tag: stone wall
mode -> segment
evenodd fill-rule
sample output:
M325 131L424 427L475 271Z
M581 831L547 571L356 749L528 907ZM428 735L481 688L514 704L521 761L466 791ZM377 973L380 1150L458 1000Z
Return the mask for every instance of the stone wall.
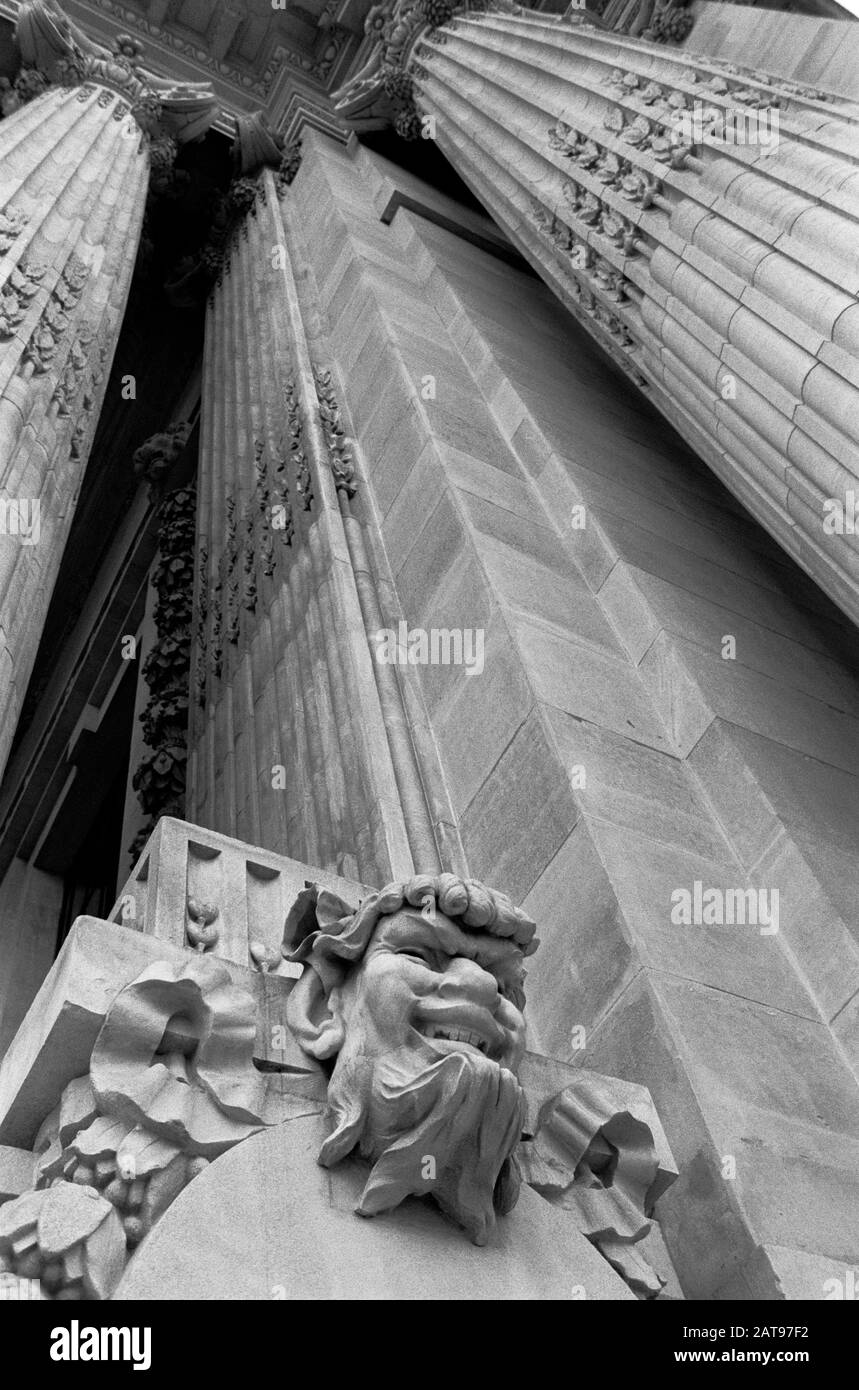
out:
M325 241L314 243L312 267L347 413L355 430L399 603L411 627L483 631L483 670L439 664L418 670L470 870L520 900L540 923L543 946L531 965L529 995L536 1044L551 1055L633 1077L651 1087L683 1175L663 1212L667 1237L691 1296L775 1297L823 1278L828 1261L848 1261L856 1247L857 1090L845 1053L855 1060L859 957L847 907L855 877L857 704L855 639L849 627L585 339L532 275L407 209L380 222L391 195L390 171L357 147L347 152L312 137L292 193L297 216L311 229L320 204L330 208ZM703 888L779 890L779 927L672 924L672 893Z

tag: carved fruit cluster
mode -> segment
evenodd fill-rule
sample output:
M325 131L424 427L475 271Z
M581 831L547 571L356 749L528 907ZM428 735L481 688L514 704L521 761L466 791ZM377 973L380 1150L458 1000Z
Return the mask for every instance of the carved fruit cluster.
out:
M455 0L420 0L420 9L428 24L433 28L448 23L459 7Z
M397 134L402 138L409 141L419 139L421 132L421 123L420 118L415 109L408 109L398 112L394 122L394 128Z
M90 1155L79 1156L70 1148L63 1157L63 1177L50 1179L51 1186L63 1183L72 1183L100 1193L116 1212L122 1223L126 1244L130 1250L137 1247L162 1211L188 1183L208 1166L209 1160L204 1157L181 1154L171 1146L164 1145L172 1154L163 1165L134 1176L114 1153L93 1159Z
M300 167L302 159L302 146L300 140L296 140L285 147L280 165L276 175L276 184L279 194L283 194L293 181Z
M649 35L657 41L666 43L670 42L679 43L685 39L692 29L694 22L694 17L688 9L680 8L672 8L661 12L656 16Z
M40 70L35 68L23 68L12 82L6 77L0 78L0 110L3 116L9 116L26 104L45 92L49 85L48 77Z
M385 71L383 79L383 87L386 94L393 102L408 103L412 101L413 95L413 80L410 74L403 69L391 67Z
M262 189L260 181L256 178L243 177L233 181L229 190L228 197L234 217L240 219L250 212L254 210L261 195Z

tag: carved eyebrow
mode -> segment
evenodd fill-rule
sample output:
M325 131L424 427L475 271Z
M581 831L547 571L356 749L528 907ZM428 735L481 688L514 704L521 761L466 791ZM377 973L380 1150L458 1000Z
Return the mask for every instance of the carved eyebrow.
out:
M412 921L408 923L403 923L386 930L381 937L381 943L387 945L393 949L406 949L413 948L439 955L447 954L431 924Z
M438 934L429 922L410 917L398 923L386 926L384 930L385 937L398 943L404 940L418 940L423 944L429 944L430 937L433 945L438 945Z
M508 983L517 984L520 978L518 969L522 964L521 952L512 942L479 934L465 933L454 923L434 923L411 915L398 922L385 928L384 937L391 945L398 946L414 944L450 957L459 955L472 960Z

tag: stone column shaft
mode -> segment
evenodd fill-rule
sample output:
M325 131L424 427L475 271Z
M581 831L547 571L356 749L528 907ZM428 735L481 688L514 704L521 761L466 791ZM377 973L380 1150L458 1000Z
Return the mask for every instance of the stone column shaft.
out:
M136 258L148 191L151 137L157 137L157 161L161 170L173 160L178 144L205 134L217 110L208 84L175 84L147 73L140 65L140 44L124 35L112 51L95 42L64 15L56 0L21 0L15 33L24 66L4 98L4 110L17 106L0 125L0 589L0 776L5 766L72 520L118 340Z
M71 523L122 322L146 202L149 166L147 142L121 98L109 89L89 84L72 89L52 88L0 124L0 492L6 509L0 536L0 768L5 764Z
M399 102L398 130L415 136L419 116L458 172L560 299L760 521L854 621L859 619L859 538L857 532L859 405L859 108L855 103L763 74L549 16L499 12L459 15L442 28L426 30L427 6L406 0L395 7L378 55L340 95L341 110L358 128L381 124L380 112Z

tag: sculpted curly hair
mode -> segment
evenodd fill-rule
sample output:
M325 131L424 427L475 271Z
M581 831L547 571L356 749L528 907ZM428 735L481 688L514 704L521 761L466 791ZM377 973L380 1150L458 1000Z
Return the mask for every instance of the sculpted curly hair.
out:
M312 955L314 967L322 973L327 964L333 976L339 973L338 962L353 964L363 957L379 919L410 907L424 911L434 908L467 930L511 939L527 957L537 949L536 924L504 894L469 879L463 879L447 872L437 875L416 875L404 882L393 883L370 895L355 910L330 891L310 884L300 895L286 920L282 952L287 961L305 963Z

